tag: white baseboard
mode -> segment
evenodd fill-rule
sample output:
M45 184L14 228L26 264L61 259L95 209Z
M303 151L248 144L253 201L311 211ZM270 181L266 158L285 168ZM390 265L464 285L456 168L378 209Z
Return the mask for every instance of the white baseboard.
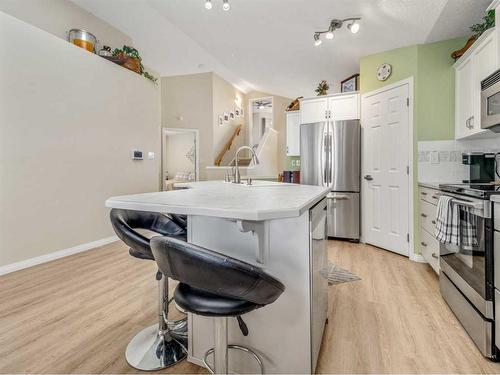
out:
M419 254L413 253L411 254L410 255L410 260L415 261L413 262L423 263L427 263L427 262L423 256Z
M87 243L78 245L73 247L57 251L44 255L32 258L14 263L3 266L0 266L0 275L4 275L12 272L27 268L61 258L89 250L98 247L111 243L118 240L117 236L110 237Z

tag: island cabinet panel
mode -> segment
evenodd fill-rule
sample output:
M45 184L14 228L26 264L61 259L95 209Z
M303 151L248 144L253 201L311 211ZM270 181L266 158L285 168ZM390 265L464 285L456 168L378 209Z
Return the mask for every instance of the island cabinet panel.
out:
M312 373L316 364L312 340L312 314L313 309L311 263L310 211L306 210L298 217L271 220L260 222L240 222L233 220L212 217L196 216L188 216L188 241L263 268L267 272L281 281L287 289L274 303L246 314L242 317L249 328L249 336L243 336L235 319L229 318L229 343L247 346L259 354L264 364L265 373ZM213 319L188 314L189 332L189 349L188 360L201 366L205 351L214 346ZM236 351L229 351L229 367L231 373L258 373L258 367L250 355ZM314 336L316 342L314 348L320 348L322 331L316 328ZM261 238L251 232L241 232L240 229L246 230L250 227L256 229ZM326 245L319 257L326 260ZM314 270L321 268L321 264L315 263ZM324 288L324 298L327 299L327 292Z

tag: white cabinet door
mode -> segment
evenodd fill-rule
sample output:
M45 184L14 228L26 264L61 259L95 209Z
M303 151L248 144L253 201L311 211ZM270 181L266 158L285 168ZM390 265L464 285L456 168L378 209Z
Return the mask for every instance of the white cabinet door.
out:
M287 152L287 156L300 156L300 114L299 110L294 112L288 112L286 115L286 134Z
M487 136L491 133L487 130L481 129L481 81L496 70L498 65L497 46L497 37L495 31L491 29L487 31L477 40L455 68L455 139L470 138L478 138Z
M300 113L301 111L300 120L300 124L307 124L321 122L325 121L327 118L328 102L327 98L319 98L315 99L309 99L301 101L300 106Z
M363 197L362 206L364 211L363 218L363 235L365 242L407 256L409 255L409 244L407 240L409 225L409 177L406 172L409 165L408 141L409 137L409 109L406 103L409 95L409 84L405 83L400 86L363 97L363 182L362 191Z
M497 62L496 33L492 33L476 47L472 56L473 68L472 88L473 108L473 116L470 122L471 128L471 133L483 132L488 131L481 129L481 81L491 74L496 70Z
M346 120L359 119L360 117L359 94L353 94L351 95L346 95L331 97L329 99L329 108L333 120L337 121Z
M471 134L470 126L470 122L473 115L472 78L473 80L472 60L470 57L456 68L455 84L456 88L455 99L456 106L455 111L455 138L459 139L467 136Z

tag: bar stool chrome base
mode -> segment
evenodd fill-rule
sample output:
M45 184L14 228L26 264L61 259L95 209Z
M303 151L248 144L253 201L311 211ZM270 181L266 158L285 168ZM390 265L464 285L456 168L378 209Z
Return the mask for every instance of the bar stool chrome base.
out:
M173 338L168 331L164 336L160 333L158 323L141 330L131 341L128 345L126 351L125 356L128 364L139 370L148 371L160 370L172 366L187 357L187 342L180 338Z

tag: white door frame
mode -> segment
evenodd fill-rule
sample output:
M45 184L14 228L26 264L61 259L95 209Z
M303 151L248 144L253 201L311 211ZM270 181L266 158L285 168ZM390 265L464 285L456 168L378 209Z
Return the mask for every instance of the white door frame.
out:
M362 109L363 107L363 100L369 97L406 85L408 85L409 100L408 122L409 126L408 153L409 174L408 177L408 229L409 237L408 252L410 260L421 262L423 258L420 254L415 254L414 243L414 77L412 76L408 78L383 87L373 91L368 92L362 95ZM366 233L367 226L365 216L362 214L362 233ZM362 189L362 202L366 202L365 189ZM364 158L362 158L362 175L365 175ZM362 138L364 143L364 129L362 126ZM361 118L361 125L363 125L363 118Z
M272 107L272 114L273 124L272 128L274 129L274 97L272 96L266 96L262 97L252 98L248 99L248 106L247 110L248 118L248 143L251 147L253 144L253 102L257 101L268 100L270 99Z
M165 169L164 162L164 141L166 136L168 132L187 133L193 133L195 140L195 180L198 181L200 176L199 171L199 154L200 150L199 139L199 129L183 128L162 128L161 147L162 152L161 161L161 169L162 189L163 191Z

